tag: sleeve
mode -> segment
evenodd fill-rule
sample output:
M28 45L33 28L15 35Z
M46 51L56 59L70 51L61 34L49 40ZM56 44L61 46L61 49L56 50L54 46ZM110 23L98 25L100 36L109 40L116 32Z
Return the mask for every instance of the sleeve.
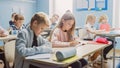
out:
M70 43L68 42L64 42L60 40L59 39L60 35L59 30L55 30L52 35L51 40L53 47L65 47L70 46Z
M92 28L91 27L90 25L86 24L85 27L85 29L89 32L94 34L95 32L96 31Z
M21 31L18 35L16 42L16 48L19 54L23 56L28 56L37 54L42 53L49 53L53 50L52 49L50 46L51 44L47 42L45 44L45 40L44 43L43 42L42 46L34 47L27 47L27 42L26 37L28 37L24 34L26 33ZM43 41L43 40L42 39L42 41Z

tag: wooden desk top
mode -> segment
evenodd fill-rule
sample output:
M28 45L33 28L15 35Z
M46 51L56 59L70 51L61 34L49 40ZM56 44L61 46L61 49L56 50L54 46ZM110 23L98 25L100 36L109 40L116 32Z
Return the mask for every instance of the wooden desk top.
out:
M16 39L17 37L17 35L9 35L5 37L0 37L1 42L2 41L12 39Z
M32 60L27 60L38 64L38 63L41 63L41 64L54 65L54 66L58 66L58 67L65 67L75 62L75 61L79 60L90 54L89 55L99 50L104 49L107 46L107 44L87 44L82 46L76 47L77 50L77 55L74 57L68 59L61 62L55 61L53 60L53 55L52 54L50 59L32 59ZM53 50L58 51L58 50L61 50L66 48L55 48ZM66 61L69 61L69 62L66 62ZM71 61L71 60L73 60ZM69 60L70 60L70 61Z
M120 35L120 33L112 31L110 32L105 32L96 34L97 36L110 37L119 37Z
M108 44L88 44L78 47L77 48L77 55L84 57L89 55L97 51L105 48L105 46L106 48Z

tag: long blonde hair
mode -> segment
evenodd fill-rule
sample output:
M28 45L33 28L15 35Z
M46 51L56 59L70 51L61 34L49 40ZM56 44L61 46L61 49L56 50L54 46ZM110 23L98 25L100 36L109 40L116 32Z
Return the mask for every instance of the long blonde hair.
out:
M51 41L51 37L53 33L56 28L60 28L60 30L63 26L63 20L66 20L64 21L69 20L74 20L74 24L73 25L69 31L66 32L68 32L69 40L69 42L72 38L74 34L75 26L75 19L74 15L70 12L66 12L62 17L59 22L58 24L53 30L50 35L49 41Z

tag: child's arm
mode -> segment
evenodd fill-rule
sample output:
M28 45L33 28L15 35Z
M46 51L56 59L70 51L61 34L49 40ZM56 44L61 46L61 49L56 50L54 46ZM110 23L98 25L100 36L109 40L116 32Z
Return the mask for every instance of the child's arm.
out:
M70 42L65 42L61 41L58 39L59 35L57 32L54 32L51 38L52 46L55 47L66 47L70 46Z
M31 47L32 46L28 47L29 45L26 44L30 42L27 42L26 38L27 37L25 32L20 32L17 37L17 40L16 40L16 49L18 53L23 56L30 56L31 55L39 54L39 53L50 53L52 51L51 44L47 42L46 42L47 44L44 45L43 43L42 46L39 45L38 47ZM31 41L30 41L31 42ZM44 42L45 42L45 41Z
M105 32L105 30L94 30L90 28L87 28L87 31L93 34L99 34Z

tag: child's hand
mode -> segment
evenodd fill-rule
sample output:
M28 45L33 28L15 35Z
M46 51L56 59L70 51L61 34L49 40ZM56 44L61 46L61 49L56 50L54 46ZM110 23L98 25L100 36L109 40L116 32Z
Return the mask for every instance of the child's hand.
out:
M0 37L6 37L8 35L4 34L4 31L2 30L0 30Z
M70 44L70 46L75 46L81 42L75 41L71 41Z
M0 29L0 34L3 34L4 32L4 31Z

